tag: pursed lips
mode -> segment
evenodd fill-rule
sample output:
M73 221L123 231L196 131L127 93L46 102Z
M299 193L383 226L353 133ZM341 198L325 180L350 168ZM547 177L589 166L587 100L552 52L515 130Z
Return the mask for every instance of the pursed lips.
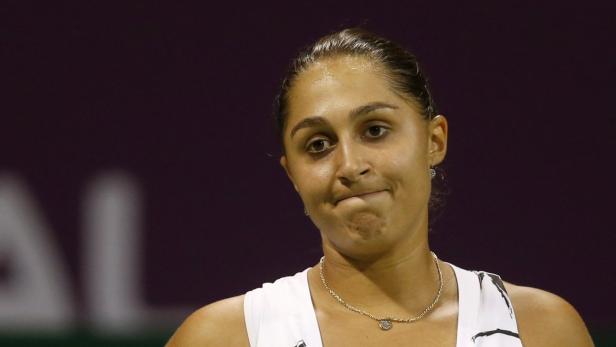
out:
M339 197L335 200L335 205L336 205L342 201L348 199L355 197L360 197L369 195L386 191L386 189L383 189L379 190L374 190L363 192L347 194L343 195Z

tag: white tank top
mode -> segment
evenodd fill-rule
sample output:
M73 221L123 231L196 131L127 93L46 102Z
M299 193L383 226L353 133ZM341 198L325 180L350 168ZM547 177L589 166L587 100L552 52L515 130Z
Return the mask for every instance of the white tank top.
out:
M248 335L251 347L323 347L318 324L314 310L308 284L307 269L292 276L282 278L246 293L244 301L244 313ZM455 272L458 288L458 318L456 347L523 347L519 336L513 307L501 280L498 275L482 271L470 271L459 268L450 264Z

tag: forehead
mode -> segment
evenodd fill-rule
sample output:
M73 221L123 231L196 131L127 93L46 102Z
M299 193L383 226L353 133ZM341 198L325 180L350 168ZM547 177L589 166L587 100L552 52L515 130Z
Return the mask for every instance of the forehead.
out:
M288 103L289 115L288 122L301 117L316 115L327 116L330 112L352 109L362 104L376 101L399 104L406 101L392 90L382 68L367 58L350 56L339 56L341 57L327 58L315 62L297 76L289 93Z

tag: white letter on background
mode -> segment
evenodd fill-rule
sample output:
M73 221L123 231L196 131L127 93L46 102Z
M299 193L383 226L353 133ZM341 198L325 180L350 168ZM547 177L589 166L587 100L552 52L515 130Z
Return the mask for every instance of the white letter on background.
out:
M56 331L71 328L73 323L75 311L70 290L70 285L60 256L43 219L27 191L25 185L15 176L0 173L0 258L7 261L9 268L8 280L0 284L0 326L4 329L24 329L40 331Z
M142 297L143 293L140 286L141 278L142 241L141 236L143 214L141 196L137 185L129 175L119 172L100 175L88 187L84 204L83 251L85 290L85 296L90 312L90 323L100 332L116 334L129 334L144 328L177 326L180 317L186 316L186 310L178 309L155 310L147 308Z

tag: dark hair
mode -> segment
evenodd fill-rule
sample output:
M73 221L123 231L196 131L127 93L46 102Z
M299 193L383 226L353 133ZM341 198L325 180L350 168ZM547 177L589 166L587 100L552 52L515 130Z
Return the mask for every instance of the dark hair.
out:
M297 58L293 60L282 83L280 91L274 101L274 113L279 138L284 153L284 130L288 113L288 94L299 74L316 62L324 58L340 56L358 56L367 58L383 67L386 75L394 91L415 103L418 107L420 114L427 119L431 119L437 115L437 109L429 89L428 81L420 68L415 56L400 46L393 42L360 28L349 28L324 36L300 52ZM437 169L437 177L433 178L432 191L429 204L431 220L443 204L444 187L440 187L435 181L443 182L444 176L442 170Z

